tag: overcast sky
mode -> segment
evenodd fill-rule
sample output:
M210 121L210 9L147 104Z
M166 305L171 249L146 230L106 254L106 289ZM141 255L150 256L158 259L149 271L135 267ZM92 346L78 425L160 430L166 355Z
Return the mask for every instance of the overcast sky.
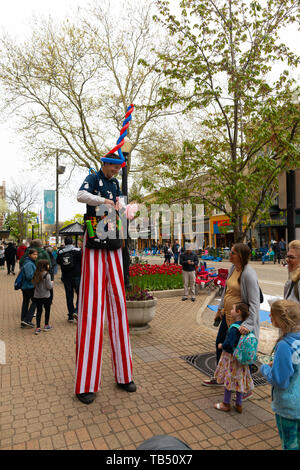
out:
M21 138L17 136L13 130L13 122L9 121L5 123L0 119L1 162L0 179L0 185L4 180L8 188L13 182L34 182L40 191L40 201L34 209L38 212L43 206L43 189L55 189L55 168L47 173L42 169L36 168L32 169L29 162L26 162L22 148L23 146ZM84 7L90 3L89 0L11 0L7 1L1 0L0 27L0 33L6 31L12 36L17 36L23 38L30 33L33 15L37 17L50 15L55 18L60 19L70 15L78 6ZM76 202L76 193L81 183L87 174L86 169L80 169L73 174L72 179L72 183L65 187L60 194L60 220L65 220L71 218L78 212L83 213L85 209L84 205ZM295 28L287 31L283 38L292 49L299 52L299 34ZM60 176L60 180L63 184L69 174L66 170L66 175ZM118 5L120 5L119 0L112 0Z

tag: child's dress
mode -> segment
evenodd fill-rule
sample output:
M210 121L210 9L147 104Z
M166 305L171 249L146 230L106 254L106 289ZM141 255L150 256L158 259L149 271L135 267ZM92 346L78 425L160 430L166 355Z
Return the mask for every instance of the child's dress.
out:
M231 326L228 331L224 342L222 346L223 351L220 360L216 369L214 377L219 384L224 384L224 386L227 390L244 393L248 393L254 389L254 384L250 372L249 365L243 365L237 361L237 360L233 355L234 350L237 345L241 335L237 327ZM238 321L234 323L240 325L243 321Z

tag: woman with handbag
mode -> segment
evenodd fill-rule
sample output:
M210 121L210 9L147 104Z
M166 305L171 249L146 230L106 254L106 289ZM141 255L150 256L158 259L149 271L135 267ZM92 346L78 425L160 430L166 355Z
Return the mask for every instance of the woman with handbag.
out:
M259 341L260 322L259 318L260 296L260 291L257 276L255 271L248 263L250 255L250 249L246 244L240 243L235 243L230 251L229 260L232 263L216 316L214 320L221 319L216 341L216 361L218 365L222 352L218 347L219 344L224 342L229 327L234 322L231 316L231 311L234 304L241 303L249 304L249 317L240 325L239 332L243 335L252 332ZM223 386L222 384L218 384L215 378L203 380L202 385L207 386ZM252 395L251 391L248 396L244 395L244 400Z

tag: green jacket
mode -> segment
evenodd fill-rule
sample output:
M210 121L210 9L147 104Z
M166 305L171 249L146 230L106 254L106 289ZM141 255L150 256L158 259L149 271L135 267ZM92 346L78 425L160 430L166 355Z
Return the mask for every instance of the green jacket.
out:
M50 257L46 250L45 250L42 248L33 248L38 252L38 256L36 261L43 259L47 260L51 269L52 265ZM20 260L20 267L22 267L26 257L28 257L30 246L25 252L21 259Z

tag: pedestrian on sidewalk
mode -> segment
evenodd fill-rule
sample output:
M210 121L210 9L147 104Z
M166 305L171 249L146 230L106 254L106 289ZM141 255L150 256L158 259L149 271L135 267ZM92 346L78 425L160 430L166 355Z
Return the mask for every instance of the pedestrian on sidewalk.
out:
M242 404L243 396L252 392L254 385L250 372L249 365L241 364L233 355L235 349L238 344L241 334L238 327L249 317L249 309L247 305L243 303L240 303L232 306L231 315L234 322L229 328L224 342L218 344L218 348L221 352L221 357L215 372L214 377L218 384L224 385L224 398L222 403L217 403L213 406L218 410L228 412L231 408L231 397L232 391L236 391L236 403L233 407L240 413L242 413Z
M180 245L178 240L176 240L172 247L172 251L174 256L174 264L177 264L178 266L178 262L181 249Z
M220 319L221 320L216 340L216 361L218 365L222 352L218 347L219 343L224 343L229 326L234 322L231 313L233 305L239 303L244 303L249 305L249 316L240 326L239 330L242 335L252 332L259 341L260 322L259 318L260 298L260 293L257 275L255 271L248 263L250 255L250 249L246 244L240 243L236 243L232 248L229 255L229 261L232 262L232 267L230 268L217 313L214 320ZM208 386L220 386L213 377L203 381L201 385ZM244 400L250 397L252 392L243 396Z
M173 253L171 248L168 242L167 242L164 247L164 256L165 254L164 264L170 264L171 260L171 258L173 255Z
M276 259L278 262L278 264L280 264L281 256L281 252L279 242L275 241L273 244L274 257L273 260L274 264L276 264Z
M57 263L60 265L62 274L62 281L64 285L65 290L68 313L68 321L72 322L77 318L78 306L78 301L80 281L81 275L81 249L73 246L73 242L72 237L65 237L65 244L64 248L60 249L57 256ZM77 296L76 303L76 307L74 307L74 290Z
M22 307L21 314L21 327L25 327L28 326L33 328L34 324L32 323L32 319L35 311L36 305L33 298L34 296L34 286L32 282L36 269L36 262L38 255L37 249L30 248L21 269L23 273L23 279L21 288L23 297ZM31 303L30 308L29 305L30 301Z
M300 450L300 350L299 346L300 342L300 305L291 300L280 300L272 303L271 308L270 317L273 327L280 329L280 336L277 341L274 348L274 359L271 363L262 365L260 370L262 374L272 386L272 409L275 413L276 422L282 444L283 450Z
M300 305L300 240L294 240L289 243L288 248L288 252L286 256L286 260L288 269L289 279L285 284L284 289L284 299L288 299L294 301Z
M27 249L27 245L25 244L25 240L23 240L23 242L18 246L16 254L17 260L20 261L20 260L23 256L25 253Z
M13 242L9 242L7 247L5 250L5 258L7 266L7 274L9 275L11 272L14 276L15 274L16 253L17 251L15 246Z
M195 302L195 280L196 274L195 269L199 263L198 257L192 249L192 243L186 243L185 248L186 248L184 253L180 255L180 263L182 266L182 271L184 286L184 294L182 298L183 302L188 299L189 287L190 287L191 300Z
M5 260L5 251L3 245L1 245L0 248L0 269L2 270L6 269L4 268Z
M38 257L37 260L43 259L48 261L51 268L51 260L48 253L47 252L43 247L42 241L39 239L35 239L30 242L30 246L29 246L20 260L20 266L21 268L23 264L25 259L28 255L29 250L30 248L34 248L38 253Z
M43 309L44 306L45 312L45 322L44 331L47 331L53 328L49 323L50 316L51 302L50 292L53 287L53 281L51 281L50 269L50 265L47 260L39 260L37 263L37 268L34 275L33 279L33 283L35 287L34 292L34 300L36 304L37 308L36 320L36 324L35 335L39 334L41 330L40 326Z

